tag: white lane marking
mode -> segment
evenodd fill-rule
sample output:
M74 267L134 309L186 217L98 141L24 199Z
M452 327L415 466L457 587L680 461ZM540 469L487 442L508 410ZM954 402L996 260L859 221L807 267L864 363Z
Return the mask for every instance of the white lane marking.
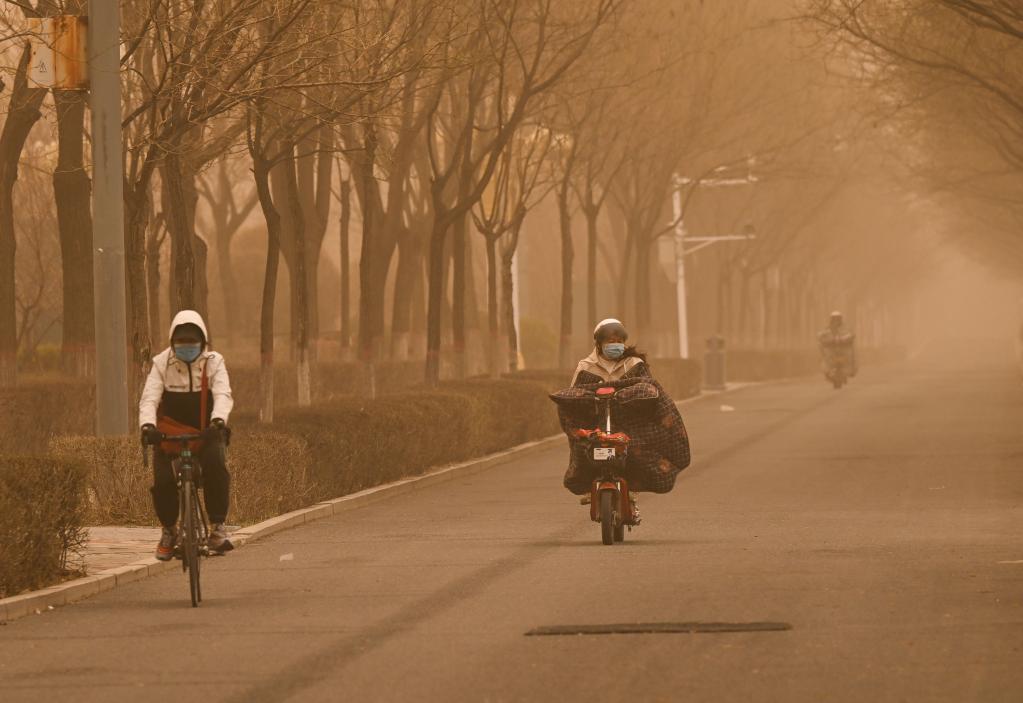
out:
M295 558L294 557L293 553L287 553L280 556L279 561L283 562L286 561L291 561Z
M999 564L1013 565L1018 564L1023 564L1023 559L1019 560L1008 560L996 562Z
M720 411L723 412L731 412L735 411L735 407L728 405L724 404L720 406Z

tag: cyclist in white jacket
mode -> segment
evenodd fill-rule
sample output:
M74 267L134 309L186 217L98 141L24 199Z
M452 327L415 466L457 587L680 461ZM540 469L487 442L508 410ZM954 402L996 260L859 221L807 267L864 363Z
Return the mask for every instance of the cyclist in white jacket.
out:
M204 432L203 447L196 453L201 468L206 509L212 526L208 546L212 551L225 552L233 548L224 525L228 514L230 478L226 465L224 435L233 404L230 383L223 356L209 349L207 328L200 314L191 310L183 310L174 317L170 330L170 346L155 357L140 400L139 421L143 443L155 445L153 496L155 510L164 530L156 550L156 558L164 561L172 559L177 538L178 498L170 457L161 450L159 444L162 434L157 425L177 424L179 434ZM204 405L206 416L201 416ZM206 399L202 398L204 386Z

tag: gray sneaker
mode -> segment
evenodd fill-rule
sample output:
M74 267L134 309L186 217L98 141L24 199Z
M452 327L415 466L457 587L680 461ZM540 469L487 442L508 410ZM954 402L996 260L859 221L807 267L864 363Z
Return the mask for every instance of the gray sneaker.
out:
M222 554L235 548L230 540L229 535L223 523L213 525L207 541L207 546L210 551L218 554Z
M168 561L173 558L175 549L177 542L177 533L175 529L163 527L161 538L156 548L155 554L155 558L161 561Z

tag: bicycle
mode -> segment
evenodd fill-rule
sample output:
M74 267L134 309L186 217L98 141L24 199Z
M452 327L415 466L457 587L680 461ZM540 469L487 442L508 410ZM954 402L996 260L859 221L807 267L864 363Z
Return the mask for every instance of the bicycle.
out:
M191 442L205 438L203 434L191 434L169 435L163 434L161 440L180 444L180 453L172 459L172 466L177 484L179 508L179 526L177 555L182 561L182 570L189 574L190 593L192 606L197 608L202 599L200 577L200 557L206 557L210 555L207 543L209 532L209 525L197 492L202 480L201 467L194 459L191 447ZM144 451L144 462L148 469L149 455Z

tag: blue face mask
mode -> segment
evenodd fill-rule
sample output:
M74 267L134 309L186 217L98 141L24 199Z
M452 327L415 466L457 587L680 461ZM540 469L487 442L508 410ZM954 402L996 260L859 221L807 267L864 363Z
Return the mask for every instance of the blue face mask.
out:
M624 355L625 349L625 343L610 343L603 345L602 352L605 357L612 360L618 360Z
M200 356L202 349L202 344L177 344L173 346L175 357L186 363L192 363Z

